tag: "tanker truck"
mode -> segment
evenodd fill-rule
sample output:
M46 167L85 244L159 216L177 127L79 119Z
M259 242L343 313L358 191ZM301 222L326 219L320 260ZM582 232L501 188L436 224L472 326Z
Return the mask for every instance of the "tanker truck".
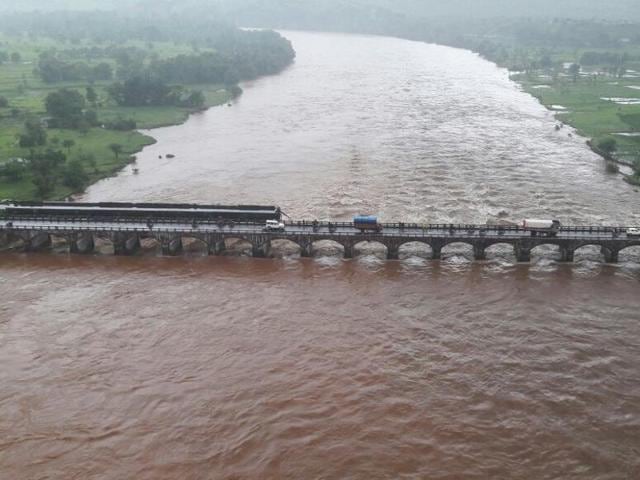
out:
M560 229L561 225L560 221L556 220L527 219L525 219L522 224L523 229L531 232L531 236L538 236L555 237Z
M373 216L359 215L354 218L353 223L355 228L360 230L361 233L370 232L376 232L378 233L382 231L383 227L378 221L377 217Z

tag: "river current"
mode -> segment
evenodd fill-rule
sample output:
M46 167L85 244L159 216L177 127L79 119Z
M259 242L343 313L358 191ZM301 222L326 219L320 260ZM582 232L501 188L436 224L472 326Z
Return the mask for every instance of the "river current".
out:
M310 260L287 257L269 260L200 257L195 253L179 258L1 254L0 269L0 478L23 479L469 479L628 479L640 477L640 248L622 252L619 266L602 265L598 249L580 249L573 264L558 264L553 248L535 249L532 265L517 265L508 249L497 247L486 262L471 262L468 248L452 247L440 263L423 259L423 251L408 249L400 262L386 262L368 254L348 262L329 254ZM278 204L293 218L346 219L357 213L373 213L388 221L451 222L521 221L523 217L555 217L568 224L640 224L640 194L615 175L608 174L603 163L568 126L556 131L553 115L509 80L507 72L467 51L390 38L286 31L298 54L296 63L282 74L243 85L245 93L231 104L193 116L183 125L150 131L159 142L138 155L138 176L128 169L91 187L83 199Z

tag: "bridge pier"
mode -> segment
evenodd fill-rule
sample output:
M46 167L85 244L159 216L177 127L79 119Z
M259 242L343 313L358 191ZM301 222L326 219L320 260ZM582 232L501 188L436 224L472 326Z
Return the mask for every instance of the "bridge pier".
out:
M516 246L515 251L516 258L519 263L527 263L531 261L531 249L523 247Z
M478 244L474 244L473 248L474 254L474 259L477 261L481 261L486 260L486 250L484 246Z
M562 247L560 248L561 258L560 262L573 262L574 258L575 250L569 247Z
M95 246L95 242L92 234L79 234L76 238L71 240L70 245L70 253L79 254L90 254L94 252Z
M162 254L166 256L174 256L178 255L182 252L183 248L182 237L177 237L173 238L166 242L163 242L162 247Z
M29 237L26 243L26 251L30 252L34 252L44 250L50 248L52 244L51 237L48 233L37 233Z
M252 256L255 258L268 258L270 254L271 246L271 242L268 240L262 243L254 243L252 247Z
M311 258L313 255L313 243L309 242L304 244L300 244L300 254L302 258Z
M619 251L610 249L606 247L602 246L601 251L604 257L606 263L613 264L618 263L619 259Z
M140 238L136 235L132 236L128 236L120 234L116 234L113 240L114 250L114 254L118 256L130 256L135 254L140 248Z
M9 238L9 234L5 231L0 231L0 251L1 251L9 247L10 242Z
M399 260L399 247L394 245L389 245L391 246L387 246L387 259L390 260Z
M354 256L354 250L353 245L349 244L345 244L344 247L344 258L347 259L352 259Z
M212 240L208 243L209 247L209 255L218 256L223 255L226 249L226 245L224 239L220 240Z

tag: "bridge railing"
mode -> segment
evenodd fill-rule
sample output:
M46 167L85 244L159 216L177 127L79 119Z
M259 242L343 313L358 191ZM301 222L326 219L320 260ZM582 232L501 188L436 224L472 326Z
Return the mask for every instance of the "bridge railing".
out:
M305 230L284 232L265 232L255 229L256 224L239 224L234 228L226 231L222 230L211 231L186 228L170 227L171 224L158 225L150 230L146 225L132 226L98 226L84 225L79 228L75 226L63 226L52 224L43 224L36 227L20 225L9 227L0 224L0 230L29 231L38 231L52 234L59 233L77 233L82 232L105 233L132 233L161 234L165 233L186 235L199 233L204 234L246 235L255 234L274 236L300 236L319 237L326 236L327 232L316 232ZM402 233L369 232L364 234L341 231L329 232L330 236L334 238L362 238L362 240L390 237L413 238L417 240L423 240L427 238L436 238L453 239L463 242L467 240L482 238L483 234L461 235L459 230L449 231L437 231L433 228L430 232L424 231L409 231ZM572 239L590 241L604 241L619 238L614 236L604 228L599 227L591 232L588 236L584 236L584 229L577 229L562 232L562 236L555 240L563 240ZM511 229L503 234L494 229L486 233L483 238L499 238L507 240L515 240L523 238L543 238L552 242L555 238L541 237L530 237L530 232Z

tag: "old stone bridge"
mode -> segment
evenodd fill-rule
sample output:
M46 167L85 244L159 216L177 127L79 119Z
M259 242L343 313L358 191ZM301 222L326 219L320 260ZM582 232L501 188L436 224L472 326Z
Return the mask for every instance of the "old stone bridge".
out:
M201 242L209 255L223 255L228 241L232 239L248 242L254 257L265 257L270 255L272 244L279 239L296 243L302 257L312 256L317 242L329 240L341 245L345 258L352 258L361 242L377 242L385 247L388 260L398 259L401 245L417 242L430 246L434 260L441 258L443 248L456 242L471 245L476 260L485 260L487 248L497 244L511 245L519 262L530 262L532 249L542 245L556 245L559 249L562 261L573 261L575 251L586 246L598 246L606 262L616 263L621 251L632 246L640 246L640 238L627 234L627 227L582 226L562 227L556 237L532 236L531 232L515 226L453 225L384 224L381 232L360 233L351 223L317 222L289 222L284 232L266 232L262 223L225 223L205 222L196 224L175 222L158 223L150 226L142 221L112 221L32 219L17 220L0 224L0 249L21 248L27 251L35 251L50 248L53 238L64 239L72 253L92 254L98 239L112 243L116 255L133 255L138 252L143 241L151 239L161 246L163 255L179 255L186 239Z

